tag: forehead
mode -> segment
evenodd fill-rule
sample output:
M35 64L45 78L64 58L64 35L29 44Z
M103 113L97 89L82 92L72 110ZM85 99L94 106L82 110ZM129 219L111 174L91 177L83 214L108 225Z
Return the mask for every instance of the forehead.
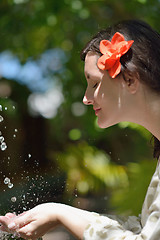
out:
M99 72L100 74L100 71L98 67L97 66L97 61L99 57L99 55L95 53L91 52L88 52L85 59L85 63L84 70L86 77L87 78L89 79L90 77L94 77L93 76L98 74Z

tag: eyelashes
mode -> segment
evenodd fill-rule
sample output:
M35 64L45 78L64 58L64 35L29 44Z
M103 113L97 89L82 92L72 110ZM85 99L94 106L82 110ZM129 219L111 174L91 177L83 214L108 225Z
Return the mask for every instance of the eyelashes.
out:
M97 82L93 87L94 88L96 88L98 84Z

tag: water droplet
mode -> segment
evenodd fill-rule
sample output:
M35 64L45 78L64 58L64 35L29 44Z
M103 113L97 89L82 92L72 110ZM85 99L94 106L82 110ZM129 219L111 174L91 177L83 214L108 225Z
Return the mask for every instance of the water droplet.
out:
M2 122L4 120L2 116L0 114L0 122Z
M14 139L16 136L16 134L14 134L13 137Z
M4 184L9 184L10 182L10 180L7 176L4 180Z
M12 197L11 200L12 202L16 202L17 198L16 200L16 197Z
M28 157L31 158L31 154L28 154Z
M15 132L18 132L17 128L16 130L15 128Z
M6 150L7 146L5 142L2 142L1 147L2 152L3 151Z
M12 188L13 186L13 184L12 183L8 183L8 188Z
M9 108L5 107L5 111L6 110Z
M2 143L4 141L4 137L2 136L0 136L0 142Z
M2 105L0 105L0 111L2 111Z

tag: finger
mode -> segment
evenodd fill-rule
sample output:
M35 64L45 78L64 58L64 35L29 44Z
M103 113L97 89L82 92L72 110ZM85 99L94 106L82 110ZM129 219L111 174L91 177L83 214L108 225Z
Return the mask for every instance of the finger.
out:
M45 227L37 227L37 223L35 222L30 222L32 223L28 224L21 228L17 230L17 232L21 237L25 239L29 239L36 240L41 237L48 231L48 227L43 226Z
M11 219L5 216L0 216L0 222L3 226L8 227L8 226L11 222Z
M0 224L1 224L6 228L9 233L10 229L11 231L16 229L18 226L16 226L15 222L12 220L16 218L12 218L4 216L0 216Z
M32 221L32 213L31 215L29 211L27 212L26 212L15 217L11 224L8 226L10 229L17 229L21 228Z
M25 239L30 239L28 240L32 239L33 240L38 238L39 237L33 230L33 229L31 225L27 225L21 228L22 229L17 230L17 232L21 237Z
M19 214L18 216L24 216L22 215L26 214L26 211L24 212Z
M16 217L16 215L12 213L7 213L5 216L5 217L12 218Z
M6 227L2 226L0 226L0 231L4 232L8 232L7 231Z
M9 229L7 228L9 227L2 225L0 225L0 231L8 233L14 233Z

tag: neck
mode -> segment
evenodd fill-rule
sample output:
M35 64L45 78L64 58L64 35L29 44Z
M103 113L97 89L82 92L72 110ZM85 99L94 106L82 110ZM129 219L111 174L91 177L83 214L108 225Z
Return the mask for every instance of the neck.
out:
M143 101L139 99L141 101L137 101L137 109L136 107L134 113L132 116L132 121L141 125L147 129L150 132L160 141L160 97L154 94L149 95L147 94L147 100L145 96L143 99ZM148 95L149 96L151 97L148 98Z
M142 125L149 131L160 141L160 99L156 99L158 100L152 101L148 104L147 103L145 114L144 112L144 117L143 117L141 125Z

